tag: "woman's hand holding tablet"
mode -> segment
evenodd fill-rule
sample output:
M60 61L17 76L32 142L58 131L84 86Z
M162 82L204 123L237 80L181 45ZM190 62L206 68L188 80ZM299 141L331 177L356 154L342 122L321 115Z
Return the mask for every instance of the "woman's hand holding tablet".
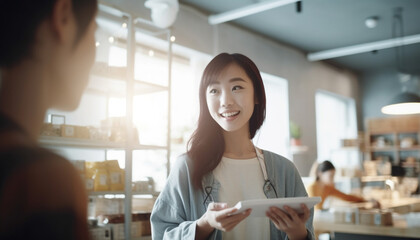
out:
M237 214L243 212L248 209L252 209L252 213L251 213L250 217L265 217L267 212L270 207L276 207L285 211L283 207L288 206L293 209L298 213L303 213L301 206L303 203L309 210L322 200L320 197L295 197L293 198L285 198L267 199L263 199L247 200L238 202L235 206L238 210L233 214Z

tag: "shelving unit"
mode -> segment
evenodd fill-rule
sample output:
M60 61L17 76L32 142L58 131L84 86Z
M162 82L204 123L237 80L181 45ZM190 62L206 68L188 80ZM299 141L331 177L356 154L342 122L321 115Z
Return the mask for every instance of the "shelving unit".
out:
M39 141L42 145L49 146L67 147L72 148L76 148L99 149L117 149L122 150L127 149L127 143L123 142L117 142L103 141L83 139L72 138L58 137L45 136L41 136ZM165 146L148 145L136 144L130 144L128 145L131 149L140 150L165 150L168 148Z
M124 199L125 239L149 239L151 237L131 238L131 230L132 198L135 195L148 195L157 196L158 192L137 192L132 190L133 158L133 152L139 150L162 151L166 151L166 173L169 174L170 144L170 130L171 109L170 105L171 93L172 44L170 40L171 34L169 29L158 29L150 22L119 10L112 6L108 6L101 3L99 6L98 18L106 19L106 22L113 22L115 26L121 27L122 22L126 23L126 28L124 31L114 44L124 43L118 46L125 49L126 54L125 58L126 66L109 66L107 62L103 60L97 61L94 65L91 72L91 77L85 93L87 93L106 97L106 114L108 117L108 105L110 96L125 99L126 135L126 141L122 142L118 142L59 137L41 136L38 142L43 146L56 148L83 149L88 149L105 150L105 156L108 150L125 150L125 191L112 191L88 192L89 197L111 196L109 195L117 196ZM134 138L133 130L133 115L134 97L146 94L157 93L160 92L166 92L168 96L167 107L167 125L162 127L167 128L166 142L164 146L142 144L138 144L139 140ZM135 78L135 73L136 49L139 45L137 44L136 33L142 31L161 36L160 38L167 42L167 48L165 51L167 54L167 84L163 85L153 83L149 81L140 80ZM147 30L142 29L147 24Z
M122 79L126 79L126 72L128 71L127 67L108 66L108 64L104 62L96 62L92 68L91 72L92 74L91 85L97 85L93 88L89 88L86 90L97 92L101 94L112 94L116 96L124 96L120 93L125 93L125 87L126 81ZM134 80L134 89L133 91L134 95L144 94L163 91L168 91L170 87L139 80ZM102 86L108 86L112 83L112 88L107 87L99 88ZM104 85L104 82L106 82L109 84ZM115 82L115 80L119 80L119 82Z
M402 167L408 156L413 157L418 165L420 162L420 115L416 115L412 116L405 116L382 118L368 119L366 123L367 129L365 137L366 149L366 160L375 160L383 156L390 159L392 166L397 167ZM402 139L407 137L413 139L414 141L413 145L409 146L401 146Z

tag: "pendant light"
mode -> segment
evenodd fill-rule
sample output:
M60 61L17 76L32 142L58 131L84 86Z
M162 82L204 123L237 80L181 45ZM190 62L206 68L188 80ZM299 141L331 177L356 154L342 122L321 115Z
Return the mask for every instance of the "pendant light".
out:
M178 0L147 0L144 4L147 8L151 9L151 17L153 22L157 27L165 29L165 28L169 28L175 21L176 20L179 9L179 4Z
M408 92L408 88L404 86L403 92L399 94L391 100L389 104L381 108L382 113L392 115L418 114L420 114L420 97L416 93L412 92ZM403 29L402 8L398 8L394 10L393 29L393 37L397 37L396 31L396 27L397 23L399 24L400 34L400 38L403 39ZM401 55L403 54L402 50L402 46L397 46L395 49L396 53L396 57L397 67L398 71L402 72L402 68L403 70ZM405 80L401 81L402 84L407 83L407 81L413 81L414 77L410 75L404 75L406 76Z
M420 97L416 94L407 92L403 92L392 99L392 101L381 109L382 113L392 115L418 114L420 113Z

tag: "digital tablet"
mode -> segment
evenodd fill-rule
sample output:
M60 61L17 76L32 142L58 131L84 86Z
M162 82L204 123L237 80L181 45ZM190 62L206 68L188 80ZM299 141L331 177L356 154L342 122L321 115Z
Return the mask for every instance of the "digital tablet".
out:
M277 207L284 211L283 207L287 205L293 209L298 213L303 213L301 208L301 204L305 204L309 209L313 208L317 203L321 202L321 197L296 197L292 198L286 198L266 199L262 199L246 200L238 202L234 207L239 210L233 214L237 214L245 211L252 208L251 217L265 217L267 212L270 207Z

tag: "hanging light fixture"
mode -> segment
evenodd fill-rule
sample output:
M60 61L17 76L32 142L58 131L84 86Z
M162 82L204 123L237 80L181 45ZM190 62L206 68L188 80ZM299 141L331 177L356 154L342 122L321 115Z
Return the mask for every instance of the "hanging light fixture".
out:
M178 0L147 0L144 4L147 8L151 9L151 17L153 22L157 27L162 28L167 28L171 26L175 21L176 20L179 9L179 4Z
M420 112L420 98L417 94L406 92L405 92L398 95L392 99L392 101L381 109L382 113L387 114L394 115L415 114L419 114Z
M382 113L392 115L418 114L420 114L420 97L416 93L412 92L408 92L408 89L405 85L403 88L403 92L394 97L389 104L381 108ZM400 39L404 38L403 37L403 29L402 8L398 8L394 10L393 29L393 37L396 37L396 27L399 23ZM402 45L395 47L397 68L399 72L403 72L402 56L403 52L402 49ZM415 77L411 75L407 74L403 74L399 76L404 76L400 79L401 84L407 84L408 81L414 81Z

